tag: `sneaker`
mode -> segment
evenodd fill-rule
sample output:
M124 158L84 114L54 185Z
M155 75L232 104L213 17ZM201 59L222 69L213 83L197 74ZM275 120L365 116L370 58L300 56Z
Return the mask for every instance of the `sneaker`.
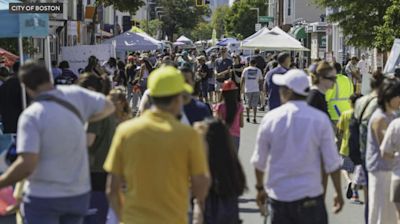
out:
M351 185L353 183L349 182L346 188L346 197L347 199L351 199L353 195L353 190L352 192Z
M249 122L250 122L250 118L247 118L246 121Z
M260 106L259 111L265 111L265 106L261 107Z
M253 119L253 123L256 124L257 124L257 123L256 119Z
M365 203L361 201L360 201L358 197L353 197L350 199L350 203L353 204L362 205Z

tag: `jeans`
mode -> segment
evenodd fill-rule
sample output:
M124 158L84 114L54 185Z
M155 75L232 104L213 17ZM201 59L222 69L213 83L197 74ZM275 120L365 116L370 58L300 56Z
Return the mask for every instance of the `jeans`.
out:
M327 214L324 202L323 195L317 197L311 198L306 198L291 202L283 202L271 199L270 198L271 216L271 224L328 224Z
M24 224L82 224L87 213L89 208L90 196L90 192L82 195L70 197L50 198L42 198L30 196L26 196L23 201L21 208L24 219Z

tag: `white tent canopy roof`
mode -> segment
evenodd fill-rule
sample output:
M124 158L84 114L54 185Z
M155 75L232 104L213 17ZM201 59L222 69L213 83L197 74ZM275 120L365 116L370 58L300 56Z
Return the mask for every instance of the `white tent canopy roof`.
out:
M242 42L242 44L247 42L252 39L253 39L258 36L266 33L270 31L267 27L264 27L258 31L245 39Z
M177 42L192 43L192 40L191 40L183 35L181 36L176 40Z
M252 49L257 48L265 50L272 50L285 51L283 50L292 51L309 51L309 49L305 48L301 43L280 29L276 27L270 31L265 32L249 40L250 41L242 42L241 49Z

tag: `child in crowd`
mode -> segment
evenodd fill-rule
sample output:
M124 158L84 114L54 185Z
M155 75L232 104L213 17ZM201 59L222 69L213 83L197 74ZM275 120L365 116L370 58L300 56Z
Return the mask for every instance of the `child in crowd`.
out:
M228 128L233 139L236 150L238 152L240 144L240 130L243 126L243 114L244 108L242 104L238 100L238 87L232 80L228 80L224 82L221 90L222 94L222 102L216 105L214 112L214 116L224 121Z
M363 202L359 200L358 187L361 185L365 185L363 176L363 171L361 165L355 165L352 161L349 156L349 140L350 132L349 125L354 112L355 101L361 97L359 94L353 94L350 98L352 108L342 113L337 124L337 129L339 134L343 136L340 149L340 154L342 157L342 172L348 184L347 183L346 197L351 200L352 203L357 204L363 204ZM354 173L354 177L352 181L350 176L350 173Z
M221 120L212 119L208 119L201 123L206 125L205 137L208 144L208 157L209 167L212 178L212 184L207 198L205 203L204 218L204 223L209 224L218 224L223 223L236 224L240 224L239 216L238 197L243 194L246 188L246 181L244 173L233 144L232 138L226 126Z

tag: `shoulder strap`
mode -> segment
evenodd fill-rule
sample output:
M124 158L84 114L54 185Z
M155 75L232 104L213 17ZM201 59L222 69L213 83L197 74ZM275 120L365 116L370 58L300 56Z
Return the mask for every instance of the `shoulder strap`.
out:
M85 122L78 109L73 105L67 101L51 95L45 94L47 95L42 95L36 98L35 101L49 101L54 102L62 106L66 109L67 109L76 115L83 124L85 123Z
M365 112L369 105L372 101L373 100L377 97L375 96L373 97L369 100L367 102L360 115L359 122L359 124L361 124L363 116Z

